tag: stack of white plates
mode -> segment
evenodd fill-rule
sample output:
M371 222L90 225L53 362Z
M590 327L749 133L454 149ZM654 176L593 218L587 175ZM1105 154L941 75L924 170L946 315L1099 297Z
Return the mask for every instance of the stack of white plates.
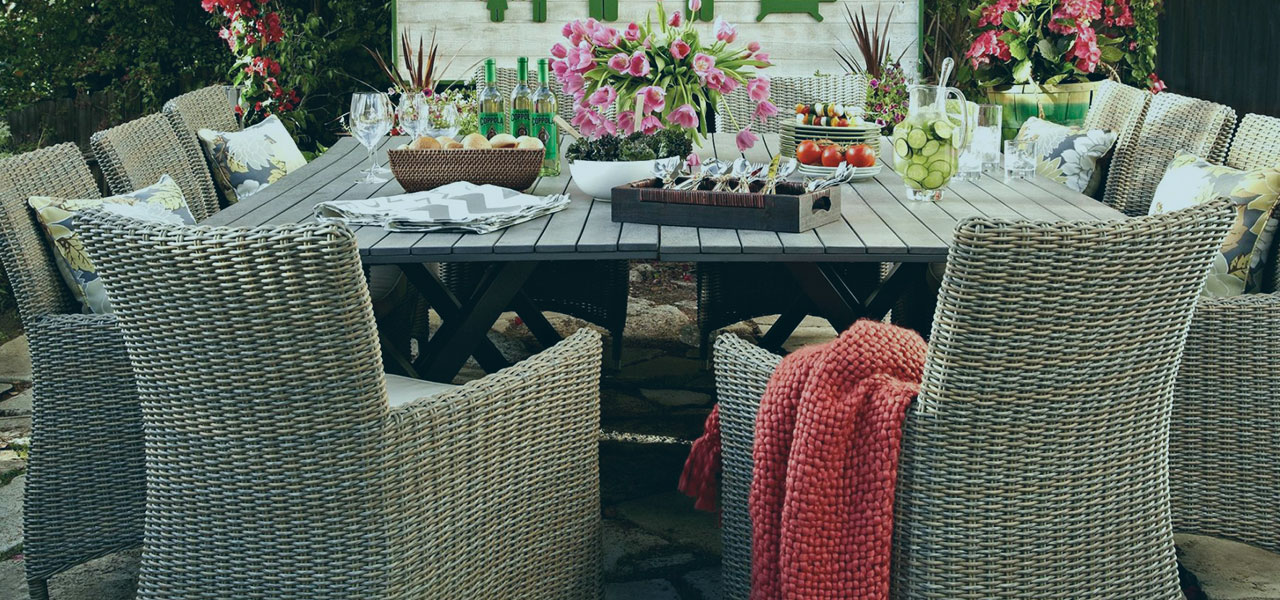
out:
M801 164L797 166L797 171L803 175L818 177L829 177L835 173L837 167L830 167L806 165ZM874 177L880 173L882 168L880 164L869 167L853 167L853 181L859 181L869 179Z
M846 146L858 144L868 144L878 152L879 146L880 128L873 124L857 124L846 127L839 127L800 125L792 121L784 121L780 128L780 136L781 152L784 157L794 157L797 144L807 140L829 140L840 146Z

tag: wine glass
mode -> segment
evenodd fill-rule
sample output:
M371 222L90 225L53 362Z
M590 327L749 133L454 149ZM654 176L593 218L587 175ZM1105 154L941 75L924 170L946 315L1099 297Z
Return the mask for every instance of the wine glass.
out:
M459 115L455 105L452 100L442 98L440 102L430 107L422 123L422 134L434 137L444 137L453 138L460 131Z
M394 118L391 101L386 94L377 92L362 92L353 94L351 103L350 120L351 133L368 150L370 167L365 173L365 178L356 183L386 183L389 171L378 166L374 157L374 152L380 140L390 132Z
M428 134L424 131L424 127L428 121L430 108L429 101L425 94L420 92L414 93L407 92L402 95L397 107L397 115L401 132L411 138L411 142L421 136Z

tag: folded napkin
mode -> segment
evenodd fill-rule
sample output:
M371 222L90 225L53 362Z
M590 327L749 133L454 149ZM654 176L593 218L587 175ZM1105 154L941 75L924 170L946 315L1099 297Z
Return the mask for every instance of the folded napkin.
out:
M466 182L456 182L427 191L361 200L337 200L318 203L313 209L317 220L323 222L341 222L351 225L370 225L381 226L390 231L411 232L462 231L477 233L488 233L564 209L570 202L569 196L562 194L535 196L492 185L478 185Z

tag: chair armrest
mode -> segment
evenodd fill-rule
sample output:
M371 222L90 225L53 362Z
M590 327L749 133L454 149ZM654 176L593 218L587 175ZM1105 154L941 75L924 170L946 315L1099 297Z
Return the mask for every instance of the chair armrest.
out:
M766 387L781 358L732 334L723 334L716 339L713 359L720 415L722 475L722 544L723 582L727 597L746 597L750 595L752 529L748 503L753 470L753 451L755 419Z
M37 317L27 327L34 373L32 445L25 492L27 509L24 516L28 576L39 578L99 555L141 544L145 496L145 474L142 419L133 371L115 317L108 315L54 314Z
M514 366L433 398L419 399L390 411L386 431L389 478L386 498L391 515L389 549L394 571L408 580L409 597L508 598L518 589L537 590L541 597L597 599L599 592L599 479L598 456L601 335L584 329L549 349Z
M1229 538L1280 553L1280 460L1280 372L1280 294L1249 294L1230 298L1202 299L1192 320L1174 392L1170 439L1171 499L1175 530Z

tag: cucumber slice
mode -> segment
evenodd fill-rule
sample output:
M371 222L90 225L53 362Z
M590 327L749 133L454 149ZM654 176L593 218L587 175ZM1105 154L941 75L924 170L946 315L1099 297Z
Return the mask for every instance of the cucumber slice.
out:
M923 147L921 150L921 154L925 156L931 156L937 153L941 146L937 140L929 140Z
M905 139L899 138L895 140L894 145L896 155L903 158L908 158L910 151L907 141Z
M943 160L938 160L931 163L928 168L931 173L940 174L943 178L948 177L953 174L954 169L949 161Z
M929 175L923 179L921 183L927 189L936 189L942 187L945 177L937 172L927 174Z
M944 120L938 120L933 122L933 128L936 137L943 140L949 139L957 128L951 123Z
M917 164L923 165L927 165L930 159L926 156L922 154L917 152L911 158L911 162Z
M920 149L927 143L927 136L922 129L911 129L907 134L906 140L911 148Z
M950 138L950 142L953 147L958 149L962 147L964 141L962 135L962 131L958 129L953 131Z
M919 181L909 178L904 177L903 182L910 188L915 190L919 190L924 189L922 185Z
M929 175L928 171L924 165L913 163L906 168L905 179L918 180L923 180Z

